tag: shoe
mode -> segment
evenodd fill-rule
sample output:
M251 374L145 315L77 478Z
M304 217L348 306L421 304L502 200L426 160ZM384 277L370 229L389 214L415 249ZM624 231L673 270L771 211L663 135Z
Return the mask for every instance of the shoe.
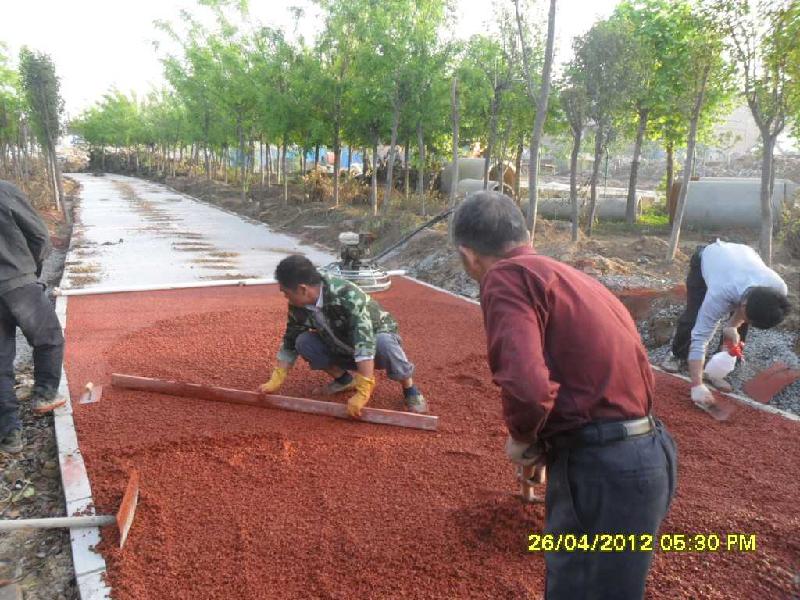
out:
M429 412L428 411L427 403L423 395L419 392L405 396L405 404L408 411L409 412L421 414Z
M334 395L350 390L355 389L356 385L355 378L352 378L350 382L345 384L341 384L334 380L322 388L321 393L324 395L330 396Z
M22 430L16 429L11 431L8 435L0 441L0 452L4 452L10 454L16 454L22 452L23 448L23 443L21 431Z
M66 404L66 399L62 396L56 393L54 394L48 394L39 392L34 392L31 396L32 410L33 414L42 415L46 414Z
M686 369L687 361L680 359L676 357L671 353L660 365L663 370L669 373L678 373Z

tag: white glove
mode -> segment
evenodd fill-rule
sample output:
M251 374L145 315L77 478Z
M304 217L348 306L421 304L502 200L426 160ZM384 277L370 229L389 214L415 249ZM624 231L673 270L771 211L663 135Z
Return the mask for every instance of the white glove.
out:
M515 464L523 466L528 466L545 462L545 457L541 449L537 444L533 444L518 441L509 435L506 444L506 453L510 461Z
M706 385L700 384L691 388L691 400L697 404L706 405L715 401L712 393Z
M724 340L730 344L730 346L734 347L738 346L741 340L737 327L724 327L722 333Z

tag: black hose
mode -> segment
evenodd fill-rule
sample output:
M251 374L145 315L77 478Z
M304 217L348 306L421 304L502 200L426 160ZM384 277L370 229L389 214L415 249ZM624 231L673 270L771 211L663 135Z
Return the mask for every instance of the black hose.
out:
M425 229L426 229L448 217L453 212L454 208L449 208L431 219L404 236L397 242L382 251L372 259L376 261L379 260L395 249L404 244L414 236Z

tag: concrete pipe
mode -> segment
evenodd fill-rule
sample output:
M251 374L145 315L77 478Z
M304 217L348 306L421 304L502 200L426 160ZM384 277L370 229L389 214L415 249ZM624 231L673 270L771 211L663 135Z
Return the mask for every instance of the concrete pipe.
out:
M689 226L711 228L739 227L760 228L761 220L760 189L761 183L759 178L703 178L689 183L683 224ZM778 224L783 208L793 205L795 196L800 186L789 180L783 179L775 179L772 200L773 221ZM670 195L670 220L673 219L681 184L677 181Z

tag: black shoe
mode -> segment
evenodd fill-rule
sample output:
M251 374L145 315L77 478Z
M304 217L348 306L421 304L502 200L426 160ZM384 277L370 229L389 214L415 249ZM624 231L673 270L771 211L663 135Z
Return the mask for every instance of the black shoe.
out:
M0 441L0 452L4 452L10 454L16 454L22 452L23 448L23 443L21 431L19 428L11 431L8 435Z

